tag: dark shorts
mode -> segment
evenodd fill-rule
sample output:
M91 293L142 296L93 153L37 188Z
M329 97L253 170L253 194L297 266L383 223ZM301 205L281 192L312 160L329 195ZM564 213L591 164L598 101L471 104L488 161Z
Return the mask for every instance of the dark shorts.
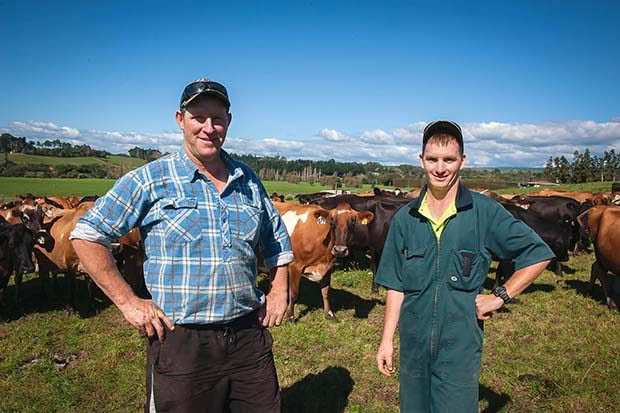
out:
M280 413L280 391L272 351L273 340L270 332L259 324L254 312L224 326L202 325L176 325L173 331L167 330L163 344L156 340L149 340L147 351L147 399L144 412L151 412L151 390L156 413L171 412L227 412L234 413L251 412Z

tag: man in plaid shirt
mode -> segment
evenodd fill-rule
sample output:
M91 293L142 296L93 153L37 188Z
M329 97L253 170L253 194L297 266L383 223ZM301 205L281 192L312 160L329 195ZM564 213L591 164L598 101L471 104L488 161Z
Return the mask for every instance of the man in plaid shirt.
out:
M147 353L147 400L144 412L248 412L280 412L280 393L272 352L272 337L266 327L280 326L287 306L288 290L287 264L293 260L289 236L283 223L261 182L248 166L232 159L222 148L232 118L228 93L224 85L205 79L199 79L185 87L176 119L184 135L183 151L163 157L125 175L79 221L71 235L75 249L89 274L135 328L149 337ZM152 300L139 299L120 275L108 245L135 227L139 228L145 248L144 275ZM256 286L258 248L270 270L271 288L266 296Z

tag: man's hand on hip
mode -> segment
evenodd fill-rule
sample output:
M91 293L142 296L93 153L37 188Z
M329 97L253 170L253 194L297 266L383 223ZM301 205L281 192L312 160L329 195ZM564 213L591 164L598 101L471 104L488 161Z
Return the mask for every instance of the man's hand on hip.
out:
M491 318L492 314L504 305L503 299L492 294L484 294L486 295L478 294L475 299L476 309L476 314L478 319L482 320L486 320Z
M156 334L160 342L163 342L165 335L164 323L170 330L174 330L174 325L160 308L150 300L141 299L137 297L133 297L128 303L119 308L128 322L132 325L137 328L140 334L150 337Z

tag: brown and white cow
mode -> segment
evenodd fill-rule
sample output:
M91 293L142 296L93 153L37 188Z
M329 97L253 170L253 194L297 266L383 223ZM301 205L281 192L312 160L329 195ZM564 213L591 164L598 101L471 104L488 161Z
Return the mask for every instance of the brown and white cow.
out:
M610 309L614 309L618 310L618 306L613 295L620 295L620 291L614 291L613 286L619 283L620 271L620 208L613 206L597 206L590 209L579 216L578 220L582 222L582 227L593 242L596 260L592 265L591 270L590 287L592 288L596 280L599 279L607 298L607 305ZM608 272L615 274L614 278L609 277Z
M281 216L289 234L295 258L288 266L289 278L290 301L286 316L290 320L294 319L294 305L298 296L300 281L302 276L319 283L323 301L323 308L326 318L336 320L330 304L329 294L332 268L336 258L348 255L348 249L351 239L347 233L351 220L358 220L365 225L372 219L372 213L359 213L353 210L347 205L329 211L315 205L299 205L273 202Z
M84 202L76 208L68 209L57 209L48 217L46 217L44 225L53 239L52 245L45 248L35 247L34 251L37 261L39 269L39 275L41 282L41 299L45 294L45 287L50 274L64 273L69 282L69 295L70 303L75 309L74 302L74 280L76 272L82 271L79 259L69 239L70 233L74 228L79 218L87 212L95 202Z

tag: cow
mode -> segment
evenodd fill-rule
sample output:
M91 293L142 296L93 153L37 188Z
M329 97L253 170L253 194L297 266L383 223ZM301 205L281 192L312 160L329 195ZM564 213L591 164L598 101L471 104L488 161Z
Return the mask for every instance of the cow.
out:
M74 228L78 219L88 211L94 203L92 202L83 202L77 208L67 209L57 209L53 212L51 217L47 217L44 225L53 239L53 244L45 248L37 246L34 251L39 267L39 277L41 281L41 300L46 296L45 287L50 274L54 275L54 283L57 291L57 284L56 275L62 272L69 281L69 302L75 311L74 292L74 281L76 272L82 271L79 259L69 239L69 235Z
M367 244L360 240L355 244L360 246L364 250L368 249L370 253L371 263L371 270L373 274L372 294L378 294L378 287L374 280L382 253L390 223L392 218L399 208L412 201L406 199L402 200L372 197L372 198L346 194L322 199L315 202L320 206L327 209L336 208L339 204L344 203L350 204L351 208L359 212L365 211L369 211L373 213L374 219L369 222L367 230L368 231Z
M522 221L536 232L541 238L550 248L556 256L551 265L556 275L562 275L560 262L564 262L568 261L568 252L574 239L574 232L573 227L569 224L555 223L551 222L532 211L524 209L518 206L510 204L502 204L502 206L512 214L516 218ZM502 280L509 278L508 272L512 273L512 270L506 270L512 267L510 263L500 261L496 274L496 286L500 284Z
M299 194L295 195L295 199L298 199L300 204L310 204L315 202L315 201L328 196L333 196L332 192L327 192L323 191L321 192L312 193L304 194Z
M510 202L527 208L541 217L551 222L559 224L571 225L573 229L573 238L571 242L573 255L576 255L579 248L585 249L588 242L587 238L580 237L579 223L575 220L578 215L593 205L588 201L581 203L571 198L560 196L528 196L526 195L515 198Z
M36 242L41 245L46 243L46 239L32 232L26 225L21 223L13 224L8 223L4 218L0 217L0 300L4 290L7 286L11 275L15 272L15 297L14 302L16 306L19 304L19 288L23 274L33 272L35 268L32 258L33 248Z
M373 214L369 212L359 212L352 209L346 203L329 211L315 205L299 205L274 202L276 208L280 214L290 236L295 260L288 265L289 277L290 302L286 315L287 320L294 320L294 306L298 296L300 281L302 276L319 283L323 302L323 308L325 316L328 320L338 321L330 306L330 287L332 267L337 257L343 257L349 255L349 249L353 244L353 239L349 234L355 223L365 226L373 220Z
M43 197L41 203L45 203L56 206L57 208L64 209L72 209L76 207L81 203L81 199L77 197L73 196L68 196L66 197Z
M38 206L21 203L20 205L7 209L0 209L0 216L4 218L8 223L12 224L23 223L28 229L34 233L37 233L43 231L44 211Z
M589 236L593 243L596 260L591 266L590 289L592 289L596 280L599 280L606 296L607 304L608 308L612 310L619 310L614 295L620 294L620 292L614 290L613 286L618 280L613 281L608 274L609 272L620 278L620 208L613 206L597 206L580 215L577 219L583 223L583 230Z
M581 203L588 201L592 202L593 194L590 192L577 192L559 191L547 189L544 189L536 193L540 196L559 196L571 198Z
M144 299L150 298L150 294L147 289L145 284L143 268L145 255L144 247L139 230L134 228L118 240L113 250L113 254L119 271L131 287L136 295ZM94 292L94 281L89 277L88 289L89 287L89 299L92 307Z
M278 194L277 192L273 192L270 196L271 201L274 202L285 202L285 196L282 194Z

